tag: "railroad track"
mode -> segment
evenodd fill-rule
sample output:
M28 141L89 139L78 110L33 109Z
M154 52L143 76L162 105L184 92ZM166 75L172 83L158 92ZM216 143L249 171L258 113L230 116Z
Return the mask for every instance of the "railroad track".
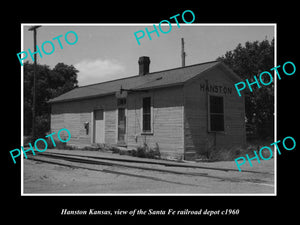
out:
M181 162L161 161L162 160L149 161L137 160L133 158L132 159L124 158L114 158L110 157L82 155L76 154L56 153L39 153L39 155L51 155L68 156L72 156L76 157L77 156L83 158L87 158L99 160L106 160L110 162L126 162L133 163L146 164L161 165L167 167L189 168L195 168L209 170L213 170L227 172L231 171L240 173L237 169L223 168L205 167L205 166L186 164ZM240 172L243 173L254 173L265 174L269 174L273 175L273 173L254 171L244 170Z
M197 166L186 165L178 163L161 162L147 161L148 162L128 159L112 158L93 156L89 156L75 155L60 153L40 153L36 156L31 155L27 158L31 160L63 166L80 169L85 169L94 171L114 174L153 180L158 181L177 184L183 185L196 186L206 186L204 185L179 182L179 181L161 179L157 177L146 175L141 171L147 171L154 172L165 173L178 176L183 176L204 177L214 179L221 181L240 182L252 183L259 184L265 184L265 181L257 179L249 181L244 179L236 178L231 178L224 176L216 176L210 174L209 170L220 170L224 172L233 171L239 173L237 170L229 169L213 168ZM200 168L203 172L182 171L182 167L189 169L193 168L199 170ZM135 170L136 173L128 172L124 169L130 169ZM266 184L268 186L272 186L274 185ZM248 171L251 172L256 172L254 171Z

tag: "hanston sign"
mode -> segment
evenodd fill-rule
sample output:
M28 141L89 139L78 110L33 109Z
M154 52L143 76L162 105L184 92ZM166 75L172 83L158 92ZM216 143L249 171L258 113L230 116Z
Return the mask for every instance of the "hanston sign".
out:
M215 93L222 94L232 94L232 87L227 87L222 85L212 84L204 83L200 83L200 91L205 92Z

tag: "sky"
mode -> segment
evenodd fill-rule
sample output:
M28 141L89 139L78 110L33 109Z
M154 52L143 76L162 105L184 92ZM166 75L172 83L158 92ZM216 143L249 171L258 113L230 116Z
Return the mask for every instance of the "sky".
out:
M43 25L37 31L37 46L40 48L42 55L37 54L37 60L39 64L45 64L53 68L56 64L61 62L69 65L73 65L79 72L77 77L79 86L87 85L125 77L138 75L138 58L141 56L149 56L151 61L150 66L150 72L165 70L180 67L181 65L181 38L184 38L186 55L185 66L217 60L216 58L223 55L228 51L233 50L240 42L243 46L247 41L254 42L252 41L272 40L274 36L274 24L254 24L250 25L236 24L235 25L229 24L225 25L221 24L180 24L179 28L176 23L172 24L171 29L169 33L161 33L158 28L159 38L155 32L151 33L152 41L148 37L145 30L146 26L150 32L153 30L153 24L125 24L127 25L116 24L23 24L23 42L21 51L29 51L34 52L33 43L33 32L27 29L33 25ZM41 46L46 41L50 41L54 44L55 49L51 55L47 55L42 52ZM74 31L77 35L78 39L75 44L69 45L65 40L65 34L70 31ZM133 33L142 30L145 32L145 36L139 40L141 45L139 45ZM76 40L74 34L70 33L67 36L67 40L72 43ZM43 48L47 52L51 52L52 48L50 43L46 43ZM163 23L161 29L167 32L170 28L168 24ZM62 35L60 39L63 48L62 50L57 40L52 38ZM24 61L33 62L29 55Z

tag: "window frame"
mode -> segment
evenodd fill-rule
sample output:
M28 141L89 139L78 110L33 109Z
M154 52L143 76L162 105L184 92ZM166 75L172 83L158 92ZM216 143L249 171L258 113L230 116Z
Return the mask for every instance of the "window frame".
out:
M225 133L225 127L226 129L225 122L225 104L224 97L223 95L213 94L208 94L208 132L221 133ZM222 98L223 106L223 113L211 113L210 107L211 103L210 100L211 96L213 97L217 97ZM222 115L223 117L223 130L212 130L211 125L211 115Z
M116 120L115 127L116 130L115 135L115 143L120 146L125 146L127 142L128 120L128 111L127 107L128 101L127 95L126 97L121 96L123 97L117 98L116 99L116 105L115 116ZM119 120L119 109L121 108L125 110L125 130L124 143L120 142L119 141L119 132L118 128Z
M144 135L150 134L151 136L153 133L153 96L149 95L142 95L141 98L141 127L140 125L141 130L141 134ZM150 125L149 123L150 127L150 130L144 130L144 109L143 105L145 97L146 98L150 98Z

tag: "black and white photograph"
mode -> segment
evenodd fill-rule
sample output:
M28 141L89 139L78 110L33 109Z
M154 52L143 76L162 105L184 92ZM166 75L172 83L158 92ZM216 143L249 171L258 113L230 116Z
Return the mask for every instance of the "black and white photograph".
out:
M274 60L276 24L183 24L179 27L174 23L138 25L128 24L81 24L42 24L22 25L24 49L32 49L34 39L38 48L21 54L19 58L24 68L23 78L24 146L26 157L23 161L23 194L80 194L195 195L238 195L272 195L276 194L275 165L276 150L270 144L274 142L274 82L267 86L254 82L253 75L269 70L275 66ZM252 82L249 88L235 88L236 83L245 84L245 78ZM272 81L269 76L262 76L264 83ZM267 149L260 150L263 146L271 146ZM35 106L33 106L33 92L35 97Z
M197 2L194 7L181 3L157 4L153 2L119 3L113 1L113 7L106 2L69 2L67 7L62 3L22 3L17 7L8 7L2 28L3 44L2 106L3 154L5 160L3 173L4 219L11 222L38 224L42 223L127 224L168 224L179 223L188 224L219 223L232 224L249 222L261 224L268 224L281 220L296 221L298 207L292 203L296 201L298 191L297 180L298 165L297 138L297 101L298 91L296 78L298 62L297 18L296 5L288 2L272 3L251 1L238 3L222 2Z

